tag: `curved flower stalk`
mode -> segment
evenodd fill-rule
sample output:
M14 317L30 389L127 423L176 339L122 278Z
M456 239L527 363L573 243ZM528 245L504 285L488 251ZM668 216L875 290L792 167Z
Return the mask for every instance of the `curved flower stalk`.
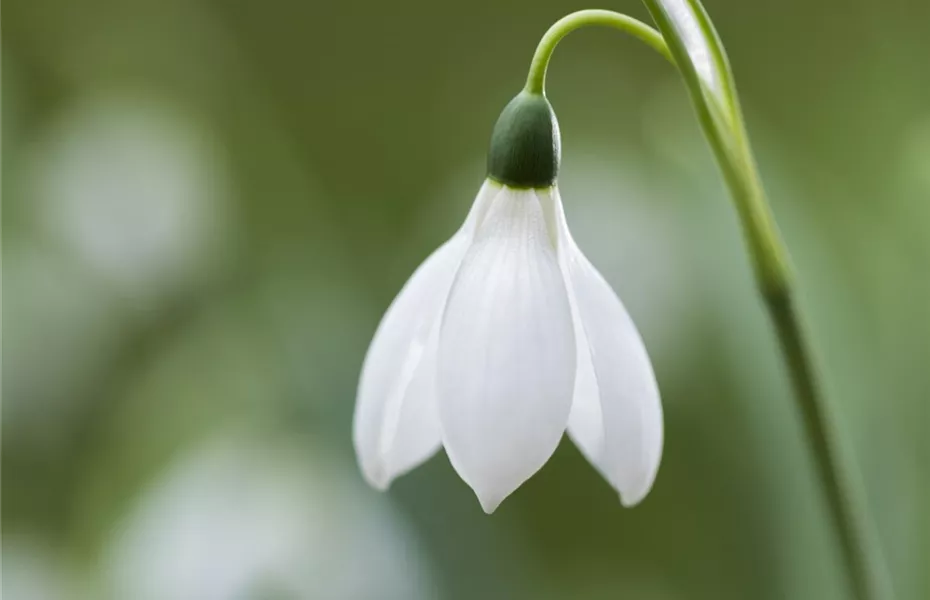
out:
M657 387L643 344L621 303L574 243L565 224L556 182L560 157L558 124L545 97L545 72L555 47L570 31L589 25L609 26L632 34L677 66L688 89L699 120L737 209L756 279L776 329L856 597L863 600L891 599L892 593L839 428L819 384L794 301L789 263L755 166L726 54L699 0L644 0L660 31L627 16L605 10L582 10L560 20L547 31L537 47L524 90L505 108L493 132L488 164L488 177L463 228L417 270L383 318L362 368L353 435L364 474L379 489L444 446L457 472L473 487L487 513L547 461L565 429L628 505L638 503L651 487L662 452L662 416Z

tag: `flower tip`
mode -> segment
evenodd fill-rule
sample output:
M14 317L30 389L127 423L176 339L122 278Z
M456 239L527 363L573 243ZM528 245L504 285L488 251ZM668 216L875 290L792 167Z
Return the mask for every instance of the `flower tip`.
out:
M487 498L483 498L479 496L479 501L484 512L489 515L493 513L498 508L501 503L503 499L502 498L498 499L497 498L491 499Z
M485 513L489 515L495 512L502 502L507 496L507 494L481 492L475 491L475 492L481 506Z
M624 508L633 508L636 506L644 499L645 495L625 496L621 493L619 496L621 504Z
M621 503L624 508L633 508L642 502L649 493L652 486L650 481L650 484L636 489L624 491L620 491L619 495Z
M660 446L658 457L653 464L652 468L634 481L629 481L623 486L615 486L619 493L621 504L626 508L632 508L641 503L651 491L655 482L661 456L661 445ZM661 442L661 434L659 438L659 445Z
M381 492L387 491L392 483L392 478L388 475L386 470L380 465L373 467L363 465L361 469L365 481L372 487Z

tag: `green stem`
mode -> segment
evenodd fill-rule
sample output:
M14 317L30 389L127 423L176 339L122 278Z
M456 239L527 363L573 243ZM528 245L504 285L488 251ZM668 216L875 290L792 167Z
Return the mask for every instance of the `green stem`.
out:
M647 6L670 43L657 31L639 21L618 13L601 10L583 10L567 16L555 23L542 38L535 53L525 88L529 93L544 94L546 70L554 48L564 36L578 28L589 25L609 26L630 33L657 51L678 68L689 90L698 118L736 207L757 283L777 333L815 463L855 595L860 600L891 600L893 594L865 507L864 500L842 432L817 380L817 373L794 302L793 286L786 248L779 234L754 163L725 57L705 14L699 14L706 34L713 37L710 47L725 79L726 96L707 94L685 46L659 0L646 0ZM729 135L724 135L723 126L727 126Z
M795 303L793 278L788 266L787 251L778 231L765 194L757 175L747 144L742 150L750 158L741 162L734 159L713 122L712 114L705 103L694 101L702 128L715 156L740 217L740 222L750 253L758 286L777 334L818 476L822 486L855 598L859 600L891 600L893 594L865 506L864 494L855 475L855 468L841 428L818 380L818 374Z
M804 339L794 300L788 289L780 293L767 293L765 299L785 358L802 417L804 428L815 458L817 472L823 485L832 521L838 536L844 560L848 568L855 597L861 600L889 599L893 597L891 586L862 500L861 487L855 475L841 429L817 381L810 352Z
M612 11L593 9L579 11L566 16L551 26L540 41L534 55L525 87L526 91L535 94L544 94L546 70L554 49L561 39L574 30L590 25L610 27L626 32L641 40L674 64L672 56L661 34L657 31L644 23L628 16Z

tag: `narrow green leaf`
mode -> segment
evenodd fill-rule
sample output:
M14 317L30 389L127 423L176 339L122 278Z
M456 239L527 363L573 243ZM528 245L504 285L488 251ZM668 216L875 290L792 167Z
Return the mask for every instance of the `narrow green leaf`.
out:
M735 160L747 159L746 137L733 78L724 48L705 10L698 0L644 0L679 67L692 94L699 97L694 99L704 105L698 110L713 123L716 134Z

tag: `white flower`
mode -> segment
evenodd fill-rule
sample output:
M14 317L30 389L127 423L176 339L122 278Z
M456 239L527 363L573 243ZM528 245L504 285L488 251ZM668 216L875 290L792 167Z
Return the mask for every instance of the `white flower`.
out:
M379 490L444 447L457 473L474 489L485 512L491 512L551 457L567 427L570 437L620 495L624 505L631 506L642 500L652 486L660 461L663 439L662 412L656 380L641 338L618 297L577 246L569 233L557 187L519 189L488 180L484 183L462 228L417 269L385 314L369 348L361 374L354 420L354 443L365 478Z

